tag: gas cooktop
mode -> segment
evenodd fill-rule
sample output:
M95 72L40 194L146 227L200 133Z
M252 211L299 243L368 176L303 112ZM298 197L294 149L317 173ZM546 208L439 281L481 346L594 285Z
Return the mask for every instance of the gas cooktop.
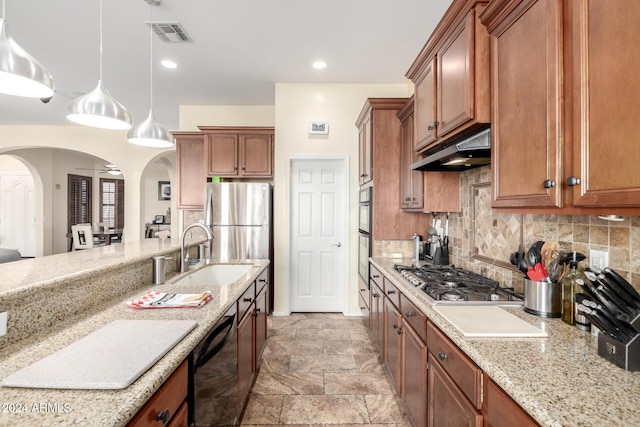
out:
M394 269L400 273L404 279L416 287L420 287L426 297L432 305L451 304L513 305L522 305L524 296L510 288L500 287L498 282L478 274L461 269L454 266L430 265L420 267L395 264Z

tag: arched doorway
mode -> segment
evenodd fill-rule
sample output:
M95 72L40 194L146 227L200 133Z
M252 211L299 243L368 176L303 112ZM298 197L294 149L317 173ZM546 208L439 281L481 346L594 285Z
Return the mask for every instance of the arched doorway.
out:
M23 258L36 257L36 191L33 175L24 163L15 157L7 155L0 155L0 248L17 249Z

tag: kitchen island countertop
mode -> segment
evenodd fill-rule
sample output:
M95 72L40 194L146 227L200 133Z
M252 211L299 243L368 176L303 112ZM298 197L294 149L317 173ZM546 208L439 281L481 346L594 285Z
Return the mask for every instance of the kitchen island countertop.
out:
M503 307L510 313L547 332L549 338L469 338L464 336L435 310L433 306L421 295L422 291L410 285L393 268L394 264L411 263L405 259L371 258L372 263L377 267L466 354L542 426L621 426L640 426L640 372L628 372L614 365L597 354L597 340L589 333L563 323L561 319L542 318L525 313L521 307Z
M137 412L188 356L191 351L268 264L269 260L244 260L223 262L232 263L253 264L252 268L235 282L227 285L209 286L205 284L181 285L170 284L138 287L123 295L115 297L96 308L77 315L47 330L40 332L0 349L0 379L15 372L69 345L92 332L118 319L181 320L194 320L198 322L198 326L130 386L120 390L67 390L0 387L0 425L23 426L45 425L124 426ZM175 242L167 241L160 243L154 238L153 242L127 243L116 249L111 257L100 250L64 255L59 259L72 259L75 254L80 256L70 262L71 266L60 265L60 276L97 274L133 259L145 258L176 250ZM179 293L198 293L208 290L212 292L212 298L203 308L173 309L135 309L127 307L126 302L145 293L151 289ZM36 273L38 277L37 286L55 287L56 275L49 270L49 280L44 272ZM33 265L56 261L28 261L25 265L12 267L27 272ZM4 292L30 292L29 286L19 287ZM94 264L86 264L91 259Z

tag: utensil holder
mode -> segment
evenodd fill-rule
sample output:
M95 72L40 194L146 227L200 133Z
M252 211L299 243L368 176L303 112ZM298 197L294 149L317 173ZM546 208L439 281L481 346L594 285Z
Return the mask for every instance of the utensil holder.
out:
M623 343L603 333L598 333L598 355L604 358L614 364L628 371L636 371L640 370L640 333L635 335L629 342Z
M535 281L525 278L523 310L528 313L541 317L558 318L562 316L562 293L561 284L554 282Z

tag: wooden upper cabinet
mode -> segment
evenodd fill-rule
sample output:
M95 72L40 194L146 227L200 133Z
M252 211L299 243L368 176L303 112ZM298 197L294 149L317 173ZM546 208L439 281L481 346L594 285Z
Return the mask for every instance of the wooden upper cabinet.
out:
M562 95L561 91L562 63L561 54L562 32L561 3L557 0L526 1L499 24L489 26L492 36L493 112L492 139L493 207L561 207L562 201L559 186L561 169L558 164L562 149L562 135L560 127L562 115Z
M640 1L606 2L594 0L580 0L568 3L567 11L572 23L573 81L573 168L568 170L564 177L565 181L572 176L580 179L580 183L571 189L574 206L582 207L601 206L640 207L640 175L637 170L640 163L640 127L638 123L638 103L640 99L640 53L635 41L640 39Z
M273 176L273 144L274 128L262 128L242 127L238 128L224 127L200 127L205 136L205 147L204 158L207 176L217 176L229 178L269 178Z
M511 210L534 208L536 213L596 214L605 213L637 215L640 211L640 176L635 172L640 160L640 146L636 142L640 136L635 112L640 94L640 76L636 71L640 65L640 52L628 41L640 36L640 2L600 2L592 0L515 0L508 2L491 2L481 17L491 35L493 118L492 133L493 207Z
M398 117L401 122L401 141L402 145L401 150L401 198L400 203L403 210L422 212L424 206L423 197L423 180L421 171L415 171L411 170L410 165L421 159L415 154L414 147L414 98L412 97L402 109L398 113Z
M359 133L359 183L361 186L372 181L373 175L372 142L372 131L371 127L372 123L370 115L366 115L358 127Z
M490 89L489 38L485 28L479 21L479 16L488 1L477 0L461 0L454 1L406 75L415 83L415 124L416 141L415 148L417 152L426 152L445 142L470 131L487 125L491 122L490 109Z
M177 183L177 191L174 191L174 197L177 197L177 208L188 210L202 210L204 205L206 177L203 160L205 148L204 138L201 132L173 132L176 143Z

